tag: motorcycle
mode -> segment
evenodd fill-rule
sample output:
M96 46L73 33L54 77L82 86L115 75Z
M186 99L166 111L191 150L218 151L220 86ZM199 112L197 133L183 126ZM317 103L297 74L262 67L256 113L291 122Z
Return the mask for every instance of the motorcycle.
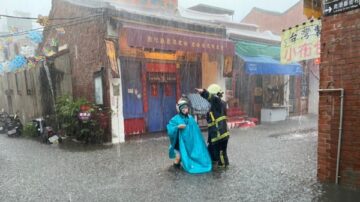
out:
M58 143L62 143L62 139L59 135L58 136L55 132L52 127L47 126L46 128L45 126L45 130L43 134L43 141L49 144Z
M10 137L14 137L21 136L22 134L23 125L22 124L18 115L16 114L13 116L9 116L5 124L7 132L7 135Z
M6 129L6 123L9 118L9 116L2 108L2 111L0 113L0 133L2 134L7 132Z
M42 118L37 118L32 121L37 131L38 136L41 137L43 143L45 143L50 144L59 142L60 143L62 142L62 138L56 134L52 127L48 126L46 126L46 123L44 119Z

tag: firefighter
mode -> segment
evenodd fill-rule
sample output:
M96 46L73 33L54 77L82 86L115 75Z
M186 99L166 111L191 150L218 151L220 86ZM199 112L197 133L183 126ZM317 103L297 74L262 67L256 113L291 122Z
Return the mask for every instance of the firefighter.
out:
M216 84L212 84L206 89L200 89L196 88L195 90L204 98L209 102L211 106L209 112L207 113L208 131L208 149L215 168L216 166L219 168L226 168L229 164L227 153L227 147L229 136L229 132L227 126L226 107L226 103L222 100L223 92L220 86Z

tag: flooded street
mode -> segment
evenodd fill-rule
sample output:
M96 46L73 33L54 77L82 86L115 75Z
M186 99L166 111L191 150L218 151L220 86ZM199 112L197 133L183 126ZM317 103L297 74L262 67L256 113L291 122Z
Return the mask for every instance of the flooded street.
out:
M316 117L307 116L273 124L266 124L250 129L233 129L229 145L230 167L224 171L217 171L202 175L191 175L173 168L167 155L168 141L166 136L159 136L152 138L132 138L127 143L114 146L84 146L69 142L62 145L46 145L30 139L23 138L17 139L0 135L0 201L220 201L335 201L340 198L346 202L346 196L351 197L351 201L356 201L355 197L357 193L338 189L317 183L316 178L316 156L317 134L315 130L316 124Z
M0 7L0 202L96 201L221 201L275 201L306 201L360 201L360 0L282 0L276 1L228 0L38 0L34 3L25 0L3 1Z

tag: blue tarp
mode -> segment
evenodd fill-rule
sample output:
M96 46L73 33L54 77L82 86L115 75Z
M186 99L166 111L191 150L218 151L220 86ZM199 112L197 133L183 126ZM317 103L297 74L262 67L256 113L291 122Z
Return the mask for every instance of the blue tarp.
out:
M251 75L301 75L303 72L300 64L296 63L291 64L287 64L285 65L280 63L279 61L267 56L247 57L249 56L241 56L239 57L243 59L245 63L244 65L246 73L250 74Z

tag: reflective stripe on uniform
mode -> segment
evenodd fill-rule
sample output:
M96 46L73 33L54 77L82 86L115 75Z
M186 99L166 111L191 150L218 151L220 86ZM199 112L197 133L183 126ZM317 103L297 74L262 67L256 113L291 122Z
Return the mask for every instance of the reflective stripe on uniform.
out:
M211 112L209 113L212 121L213 123L215 120L213 113L214 112Z
M223 166L224 164L225 166L224 153L223 151L220 151L220 160Z
M227 132L221 135L219 135L216 137L211 139L212 144L213 143L218 141L229 136L229 132Z
M225 120L228 118L226 116L222 116L218 118L214 121L213 117L211 112L210 111L211 114L210 114L212 117L212 123L208 124L208 127L211 127L215 125L221 121Z

